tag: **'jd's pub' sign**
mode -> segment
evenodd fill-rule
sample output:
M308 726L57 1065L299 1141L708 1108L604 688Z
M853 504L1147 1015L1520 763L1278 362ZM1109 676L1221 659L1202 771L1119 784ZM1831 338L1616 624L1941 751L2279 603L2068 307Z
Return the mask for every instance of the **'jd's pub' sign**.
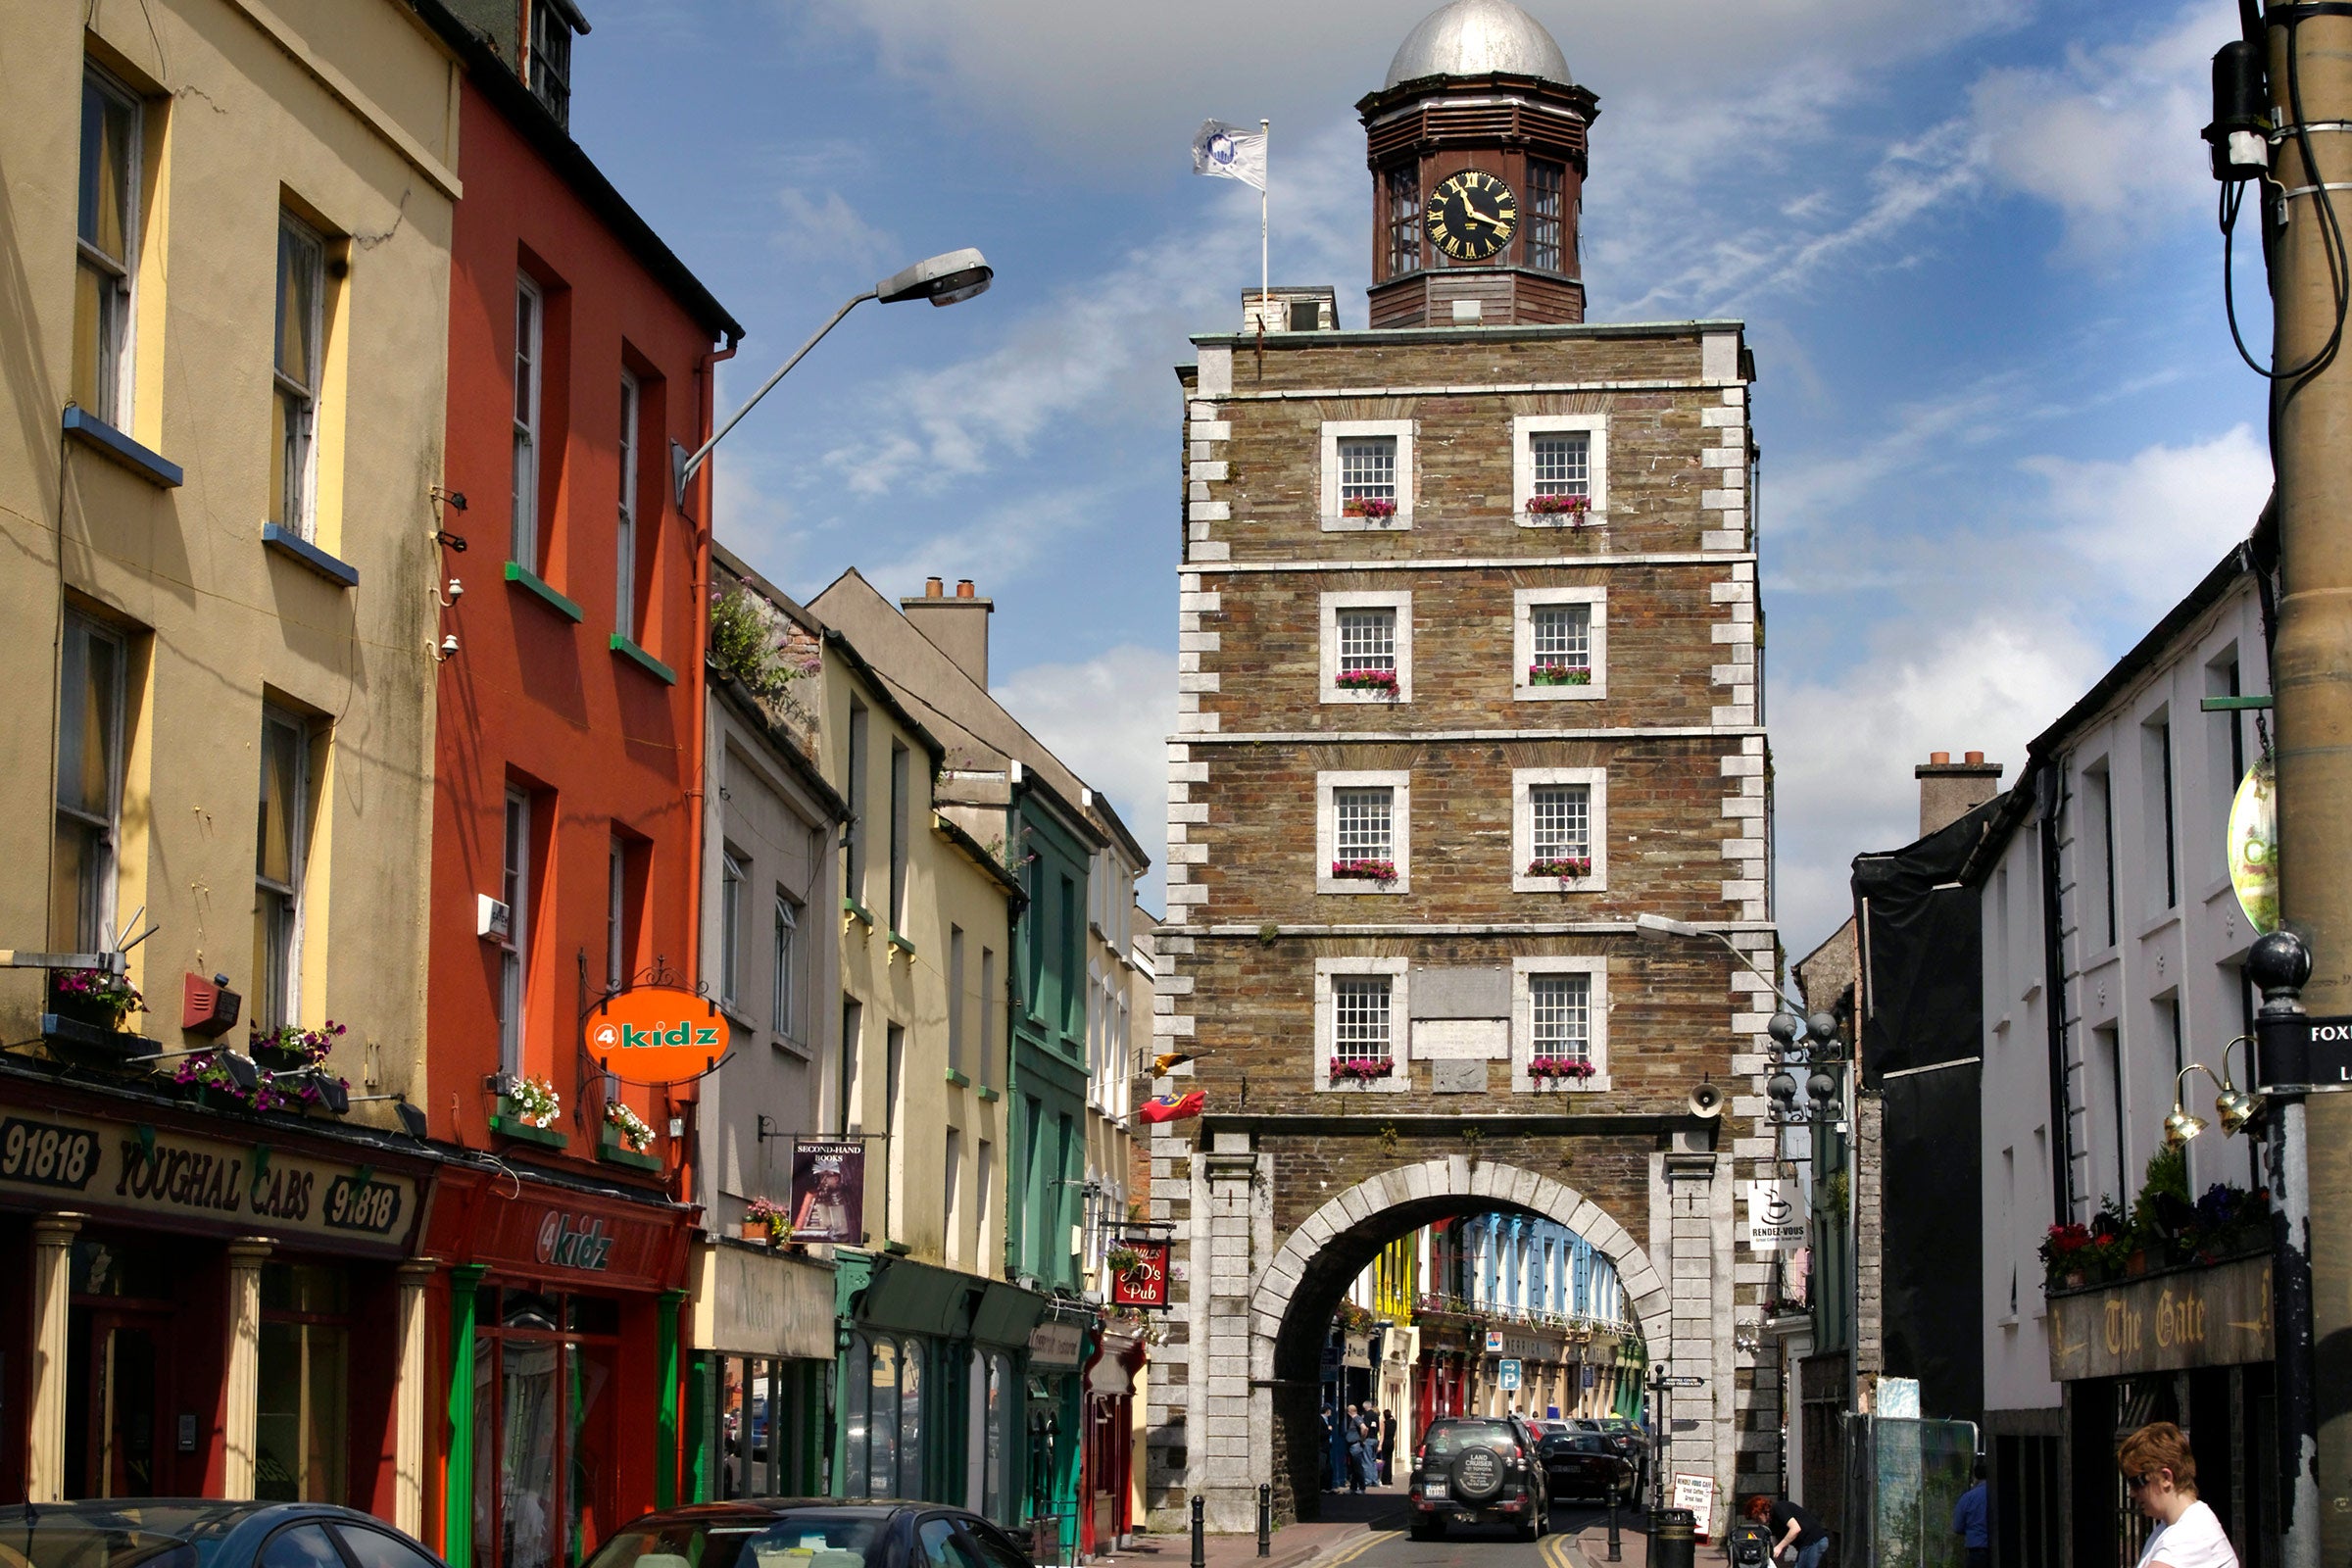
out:
M692 1080L712 1071L726 1053L726 1027L717 1006L709 999L679 988L649 986L621 991L598 1004L586 1020L586 1047L599 1068L628 1082L643 1085L666 1085Z

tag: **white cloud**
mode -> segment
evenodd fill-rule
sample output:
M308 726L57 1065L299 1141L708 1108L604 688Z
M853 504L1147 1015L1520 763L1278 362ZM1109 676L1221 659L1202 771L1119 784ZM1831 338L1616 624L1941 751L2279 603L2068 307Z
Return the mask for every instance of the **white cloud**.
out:
M2071 49L2063 67L1987 72L1971 89L1971 116L1987 171L1997 183L2054 205L2066 221L2064 252L2074 260L2110 262L2154 232L2212 210L2213 189L2198 130L2210 115L2209 60L2217 47L2239 34L2236 7L2228 0L2195 0L2159 32L2131 41Z
M1176 658L1158 649L1124 644L1084 662L1034 665L992 682L992 694L1089 785L1106 795L1154 864L1138 893L1148 906L1164 908L1164 866L1167 821L1167 737L1175 728Z
M2251 531L2272 487L2272 470L2263 440L2242 423L2207 441L2180 446L2152 445L2122 461L2087 461L2049 456L2030 458L2021 466L2046 482L2053 532L2068 550L2082 558L2107 595L2106 613L2151 624L2213 566L2231 546Z
M1801 956L1828 936L1852 911L1847 876L1854 854L1898 848L1918 837L1918 796L1912 770L1935 751L1981 751L2009 769L2002 782L2012 785L2029 742L2084 690L2106 664L2099 649L2064 616L2003 610L1957 621L1906 617L1873 640L1872 654L1818 683L1800 680L1776 691L1770 715L1777 801L1778 914L1791 952Z
M778 190L777 201L785 223L773 241L778 252L801 260L872 264L898 252L898 242L892 234L866 220L837 190L825 191L820 200L794 186Z

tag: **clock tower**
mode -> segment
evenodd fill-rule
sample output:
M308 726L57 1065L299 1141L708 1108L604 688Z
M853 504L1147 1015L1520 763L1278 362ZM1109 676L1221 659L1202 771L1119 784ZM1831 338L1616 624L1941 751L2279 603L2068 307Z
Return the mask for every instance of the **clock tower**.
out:
M1420 23L1396 53L1383 87L1358 102L1374 187L1374 249L1369 310L1371 327L1577 323L1585 317L1578 235L1589 125L1598 113L1596 95L1572 81L1562 51L1543 25L1510 0L1452 0Z

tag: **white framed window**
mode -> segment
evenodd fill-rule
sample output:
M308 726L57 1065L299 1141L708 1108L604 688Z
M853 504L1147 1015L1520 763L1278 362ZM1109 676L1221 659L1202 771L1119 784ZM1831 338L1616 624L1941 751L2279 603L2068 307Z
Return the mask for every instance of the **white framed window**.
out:
M1320 701L1326 704L1410 702L1412 666L1412 600L1410 592L1343 591L1321 594Z
M502 1073L518 1076L523 1068L526 951L530 898L531 802L525 791L510 786L506 793L501 899L509 912L505 933L497 939L502 952L498 1004Z
M315 536L316 457L325 279L325 245L318 233L296 217L281 211L278 237L273 360L272 468L268 520L307 540Z
M1409 960L1401 957L1336 957L1317 960L1314 985L1316 1057L1313 1066L1318 1093L1404 1093L1410 1089Z
M299 1021L302 894L308 820L309 740L305 723L281 710L266 706L263 715L255 882L254 1024L265 1033Z
M1410 527L1413 505L1413 420L1329 420L1322 422L1319 514L1324 531L1369 531Z
M634 612L637 550L637 512L640 387L637 377L624 368L620 376L620 415L618 438L618 487L615 549L615 632L634 642L637 634Z
M1610 1088L1607 1047L1607 959L1597 956L1557 956L1539 957L1523 956L1513 959L1511 1052L1513 1093L1592 1092Z
M771 1031L782 1040L798 1043L801 1037L800 1012L802 987L798 973L802 906L780 885L775 891L773 914L774 922L771 984Z
M732 846L723 846L719 905L719 1001L730 1009L738 1004L740 985L745 887L750 875L749 861Z
M1338 894L1401 894L1409 891L1409 772L1402 770L1330 771L1317 773L1316 892Z
M1563 586L1520 589L1514 592L1514 697L1519 700L1555 701L1597 700L1606 696L1607 670L1606 588Z
M537 284L528 276L518 274L516 282L513 428L513 500L511 559L525 570L536 573L540 508L541 366L543 346L543 297Z
M121 429L128 424L135 258L138 240L142 116L139 100L112 75L85 65L81 101L76 244L77 262L72 393L74 402L95 417Z
M1579 893L1600 891L1606 888L1605 825L1606 817L1606 769L1598 767L1513 769L1512 889L1521 893Z
M63 618L56 745L55 836L52 859L49 934L55 951L90 953L113 944L122 804L126 646L116 632L69 610Z
M1604 413L1517 416L1513 421L1513 509L1521 526L1544 527L1575 526L1604 520L1607 508L1607 416Z

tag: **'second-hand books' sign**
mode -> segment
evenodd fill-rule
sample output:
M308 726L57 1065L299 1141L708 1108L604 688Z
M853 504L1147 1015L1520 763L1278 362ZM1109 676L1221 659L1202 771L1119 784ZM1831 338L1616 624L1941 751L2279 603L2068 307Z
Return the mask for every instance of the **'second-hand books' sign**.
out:
M234 1143L147 1126L112 1123L57 1111L0 1118L0 1188L38 1198L48 1206L93 1206L149 1217L205 1223L272 1235L298 1234L404 1250L417 1213L417 1183L406 1176L378 1173L371 1166L328 1161L276 1145Z
M711 1072L726 1054L727 1026L714 1002L692 992L673 987L648 986L625 989L598 1003L585 1021L585 1045L598 1068L632 1084L659 1086L686 1082Z
M793 1149L791 1194L793 1238L799 1241L863 1244L862 1198L865 1150L861 1140L795 1139Z

